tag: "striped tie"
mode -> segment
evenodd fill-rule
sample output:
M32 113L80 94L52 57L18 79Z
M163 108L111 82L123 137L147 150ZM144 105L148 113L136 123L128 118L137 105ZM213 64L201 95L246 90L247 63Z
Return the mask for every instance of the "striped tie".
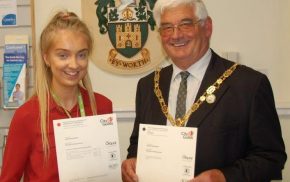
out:
M181 80L179 88L177 97L176 110L175 119L182 118L184 116L186 109L186 105L187 87L187 79L190 73L186 71L182 71L184 72L180 72L181 78Z

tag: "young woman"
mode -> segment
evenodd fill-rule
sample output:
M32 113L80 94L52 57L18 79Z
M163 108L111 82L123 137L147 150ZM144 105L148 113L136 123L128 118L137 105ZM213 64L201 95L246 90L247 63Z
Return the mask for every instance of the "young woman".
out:
M16 111L11 123L3 160L2 172L0 178L0 182L10 182L19 181L24 174L24 182L39 181L48 181L50 182L59 181L57 165L54 135L52 121L58 119L112 113L112 102L104 96L93 92L88 73L88 57L92 51L93 41L87 26L72 12L58 12L51 20L42 32L40 40L40 47L41 59L36 61L35 70L35 77L36 81L35 88L36 92L34 96L30 99Z

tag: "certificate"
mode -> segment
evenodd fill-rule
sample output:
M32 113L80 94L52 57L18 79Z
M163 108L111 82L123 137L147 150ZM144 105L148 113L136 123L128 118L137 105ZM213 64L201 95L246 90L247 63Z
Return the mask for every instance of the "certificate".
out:
M140 124L139 129L139 134L138 149L137 160L136 173L138 176L140 182L165 181L169 182L186 181L194 177L195 163L196 146L197 134L197 128L183 127L177 127L156 125Z
M116 116L115 114L107 114L103 115L93 116L55 120L53 122L55 137L57 160L58 164L59 178L61 182L117 182L121 181L120 153L119 146L118 134Z

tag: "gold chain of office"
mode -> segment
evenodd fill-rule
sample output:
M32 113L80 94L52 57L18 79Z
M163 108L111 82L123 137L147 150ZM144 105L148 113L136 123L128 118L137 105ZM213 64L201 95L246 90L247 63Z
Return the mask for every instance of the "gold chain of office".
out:
M165 102L161 91L159 87L160 71L162 69L158 68L155 72L154 81L154 90L155 94L158 99L163 113L173 126L183 127L193 112L195 112L200 106L207 98L215 98L214 94L216 90L218 90L223 82L225 80L230 76L232 75L238 65L236 62L233 66L232 66L227 70L210 86L209 86L199 99L194 103L182 118L177 118L176 121L170 113L169 115L168 107ZM211 103L213 102L208 102Z

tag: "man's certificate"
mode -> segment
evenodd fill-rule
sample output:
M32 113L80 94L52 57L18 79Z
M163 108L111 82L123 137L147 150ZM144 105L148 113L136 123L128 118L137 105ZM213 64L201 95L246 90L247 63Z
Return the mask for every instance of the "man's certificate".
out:
M197 128L183 127L177 127L156 125L140 124L139 131L138 151L136 172L138 176L140 182L166 181L169 182L186 181L194 177L195 163L196 146L197 134Z
M60 181L65 182L117 182L121 181L120 155L119 146L117 123L115 114L108 114L104 115L92 116L85 117L54 120L53 122L55 137L56 148L59 176Z

